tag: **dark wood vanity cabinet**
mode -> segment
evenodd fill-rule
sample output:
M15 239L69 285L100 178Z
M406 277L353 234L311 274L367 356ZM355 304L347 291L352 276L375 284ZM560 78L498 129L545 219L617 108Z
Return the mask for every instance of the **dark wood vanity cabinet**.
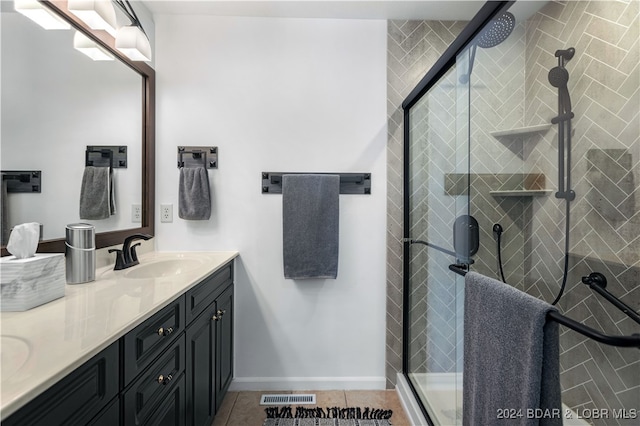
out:
M5 420L2 425L54 425L137 426L145 425L180 426L210 426L231 382L233 373L233 262L230 262L172 302Z
M103 409L116 401L118 392L119 362L119 342L117 341L108 347L71 373L2 422L2 426L9 426L40 425L44 426L98 424L92 420L100 416Z

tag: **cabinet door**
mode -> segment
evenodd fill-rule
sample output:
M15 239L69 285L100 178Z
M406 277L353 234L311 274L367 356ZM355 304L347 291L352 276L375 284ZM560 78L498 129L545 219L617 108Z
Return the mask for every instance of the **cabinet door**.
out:
M115 342L40 395L18 411L2 422L2 426L21 425L41 425L45 426L64 425L84 425L97 415L118 392L119 343Z
M138 377L129 388L125 390L123 401L124 407L124 417L125 425L137 426L142 425L158 425L160 415L165 423L170 418L179 419L174 425L183 425L185 420L184 413L185 390L184 385L185 361L185 343L183 333L169 348L142 373Z
M231 286L216 299L217 314L216 329L217 338L216 351L216 374L215 378L216 392L216 411L220 408L226 392L233 378L233 286Z
M187 426L210 426L216 411L215 363L216 349L216 306L213 302L187 329L186 335L187 345Z

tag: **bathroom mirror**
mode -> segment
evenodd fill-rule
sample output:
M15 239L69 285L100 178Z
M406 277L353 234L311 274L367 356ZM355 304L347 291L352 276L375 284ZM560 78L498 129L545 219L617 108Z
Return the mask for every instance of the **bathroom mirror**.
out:
M64 235L66 223L87 222L96 226L96 248L121 244L125 237L134 233L154 234L154 151L155 71L143 62L132 62L114 48L115 41L107 32L92 30L66 10L67 1L42 1L72 26L69 30L45 30L13 10L13 2L2 2L2 170L42 170L41 193L9 194L5 206L26 213L9 215L10 226L34 220L43 224L43 239L38 248L38 252L64 252ZM127 147L127 167L114 169L114 183L117 200L115 214L108 219L100 221L81 220L78 213L81 181L85 163L85 149L87 145L114 145ZM73 48L73 38L77 30L110 52L115 61L93 61ZM22 49L26 52L20 56L20 66L10 72L9 59ZM132 205L141 205L140 222L132 222ZM38 42L39 46L15 44ZM27 89L28 93L18 91L20 87ZM2 255L9 254L3 246ZM5 78L11 74L11 82Z

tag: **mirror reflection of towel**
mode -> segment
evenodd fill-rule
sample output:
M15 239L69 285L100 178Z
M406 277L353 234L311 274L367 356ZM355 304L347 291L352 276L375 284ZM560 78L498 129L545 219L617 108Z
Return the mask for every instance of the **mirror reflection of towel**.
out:
M179 190L179 218L187 220L209 220L211 213L211 203L209 182L207 169L203 167L188 168L180 167Z
M115 194L113 186L113 177L110 167L101 167L87 166L84 171L81 188L80 201L80 219L98 220L105 219L116 213L115 198Z

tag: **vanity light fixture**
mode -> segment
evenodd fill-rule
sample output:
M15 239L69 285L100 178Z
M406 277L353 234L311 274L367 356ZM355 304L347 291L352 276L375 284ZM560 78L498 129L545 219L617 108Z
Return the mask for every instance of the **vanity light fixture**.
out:
M115 47L130 59L134 61L150 61L152 57L152 51L149 39L144 30L140 21L128 0L114 0L116 3L130 19L131 25L119 28L116 35Z
M87 37L83 34L78 31L75 31L73 43L75 49L86 55L95 61L114 61L114 56L105 49L92 40Z
M97 30L104 30L114 37L116 36L116 30L117 26L116 13L111 0L68 0L68 10L80 19L92 29Z
M70 24L65 21L46 7L36 0L14 0L14 7L16 11L27 17L46 29L70 29Z

